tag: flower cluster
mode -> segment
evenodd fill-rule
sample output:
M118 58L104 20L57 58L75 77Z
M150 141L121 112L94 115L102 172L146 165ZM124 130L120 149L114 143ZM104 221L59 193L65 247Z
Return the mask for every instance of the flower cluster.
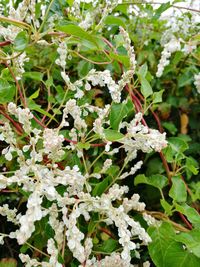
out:
M177 40L174 36L169 42L164 45L164 49L161 54L161 58L159 62L157 71L156 75L157 77L161 77L163 73L165 66L166 66L170 63L169 59L172 53L173 53L180 50L181 49L180 42L181 41Z
M76 100L70 100L66 103L63 113L63 119L60 126L56 129L51 129L45 128L43 131L33 128L31 122L33 116L27 108L23 109L10 102L8 108L9 112L15 116L22 125L25 132L30 136L29 145L25 145L22 151L18 149L15 134L6 122L1 128L1 139L8 143L13 150L17 152L19 168L11 176L7 177L3 175L0 176L0 187L4 188L15 183L29 194L26 205L27 209L25 214L17 213L17 210L11 210L5 205L0 209L0 213L5 216L19 227L16 231L9 234L10 238L16 238L19 244L24 244L31 236L35 230L35 222L47 216L49 225L54 229L56 228L55 235L47 241L47 251L50 256L49 262L42 263L42 266L61 266L58 260L58 254L66 237L68 247L71 251L76 259L81 263L87 262L88 266L95 266L96 262L95 257L91 258L93 244L78 227L79 218L83 216L86 222L90 221L92 213L98 213L103 218L102 221L108 226L114 224L118 230L119 243L122 247L122 254L113 254L109 257L102 259L102 266L106 266L110 262L114 263L118 258L121 266L131 266L130 262L131 258L130 254L131 250L136 250L140 248L140 241L136 243L132 241L132 237L137 237L142 243L147 245L151 239L139 222L134 220L128 213L132 210L143 212L145 207L144 203L139 202L139 194L134 194L130 200L122 196L129 191L128 186L120 186L116 183L100 196L94 196L90 193L92 189L88 182L89 177L88 173L82 174L77 165L72 168L67 166L63 169L60 169L55 161L63 154L64 150L63 142L64 138L59 132L62 127L69 126L68 119L69 113L74 120L74 126L80 133L83 138L87 128L84 120L81 118L82 112L81 108L76 105ZM159 151L166 144L163 135L163 140L158 141L159 134L156 130L147 129L140 122L141 116L139 113L134 120L127 125L127 139L134 150L142 149L145 153L154 149ZM28 255L21 254L20 259L28 266L39 266L39 262L34 259L30 259ZM141 166L143 162L139 161L129 172L125 172L120 175L119 179L123 179L129 175L133 175ZM108 109L92 108L87 105L84 107L91 111L95 110L105 115L99 115L101 119L108 113ZM111 166L113 162L107 158L100 173L104 175ZM60 185L65 186L65 190L64 194L60 194L57 189ZM53 204L49 208L45 207L44 202L45 198ZM49 159L48 163L44 164L45 156ZM43 139L43 146L37 146ZM116 206L116 201L122 204ZM88 188L86 193L84 188Z

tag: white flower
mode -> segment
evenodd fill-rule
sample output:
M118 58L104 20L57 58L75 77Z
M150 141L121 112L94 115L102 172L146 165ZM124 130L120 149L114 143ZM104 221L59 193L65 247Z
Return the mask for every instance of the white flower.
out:
M6 236L0 235L0 245L3 245L4 243L4 237Z
M60 58L56 59L55 63L60 66L61 66L64 71L65 69L66 64L67 52L67 47L65 41L64 41L60 43L58 47L57 51L59 55L59 57Z
M194 81L195 79L194 83L196 87L198 93L200 94L200 72L199 74L195 74L194 77Z
M169 41L169 42L164 45L164 49L161 54L162 55L158 65L158 69L156 75L157 77L161 77L165 67L166 66L170 63L169 59L172 53L173 53L180 50L181 48L180 43L181 42L174 37Z
M112 164L112 160L110 159L106 159L106 160L103 165L103 167L101 171L101 173L105 173L111 166Z
M51 129L45 128L44 131L43 136L44 152L48 154L49 158L56 160L60 158L64 153L64 151L62 149L62 144L64 140L64 136L63 135L59 135L57 130L55 129Z
M138 194L134 194L131 198L130 200L126 198L123 199L123 206L125 210L126 214L127 213L131 210L143 211L144 210L146 205L144 204L146 203L140 202L139 201L140 196Z

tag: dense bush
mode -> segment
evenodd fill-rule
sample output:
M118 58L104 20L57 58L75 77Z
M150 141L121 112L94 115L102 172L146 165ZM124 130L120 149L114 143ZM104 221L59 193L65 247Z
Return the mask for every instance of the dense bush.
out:
M0 181L0 208L1 222L0 229L1 257L0 266L40 266L49 267L72 266L97 266L114 267L121 266L196 267L200 266L200 221L199 213L200 185L198 171L200 152L200 126L199 122L200 108L199 102L200 84L199 11L194 8L177 7L177 1L154 5L143 1L53 0L49 1L35 0L12 1L2 0L1 4L0 49L0 141L1 149L0 164L1 168ZM167 10L171 10L168 16L164 15Z

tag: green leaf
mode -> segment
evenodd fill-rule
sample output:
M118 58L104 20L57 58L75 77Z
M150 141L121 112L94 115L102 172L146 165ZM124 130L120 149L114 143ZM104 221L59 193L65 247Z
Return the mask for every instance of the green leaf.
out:
M138 76L139 75L145 78L147 74L148 68L147 64L146 63L141 66L140 67L138 72Z
M112 178L109 176L107 177L102 181L95 185L94 190L93 188L92 195L95 196L101 196L108 187L111 182L112 182Z
M152 240L153 241L149 244L148 249L151 257L155 265L159 267L164 267L165 265L164 257L165 257L167 247L169 246L171 242L170 238L174 237L175 235L174 231L172 227L169 223L162 223L162 225L155 228L156 227L151 227L148 229L148 233L150 236Z
M155 228L156 227L149 227L148 232L152 240L148 247L150 255L156 267L195 267L200 266L200 259L186 249L184 247L180 242L175 241L176 236L172 226L168 223L161 223L163 224L159 227Z
M169 204L166 200L162 199L160 201L162 206L164 209L166 214L170 216L171 214L172 216L172 210L173 206Z
M164 267L195 267L200 266L200 259L193 254L185 248L182 244L175 241L171 241L171 242L167 248L166 247L166 251L164 259Z
M29 98L28 101L28 107L30 110L34 110L52 119L57 122L58 122L52 115L40 107L40 105L36 104L33 100Z
M13 100L15 94L15 90L16 90L14 86L7 82L7 80L1 78L0 81L0 104L2 104L10 102Z
M79 142L77 145L77 146L79 149L83 149L88 150L90 147L90 143L83 143Z
M72 35L79 38L84 39L96 45L97 46L98 46L97 41L96 41L94 36L90 34L85 31L80 27L74 24L69 24L67 25L59 25L55 28L58 30L66 33L70 35Z
M155 187L159 189L160 190L168 184L168 179L164 176L159 174L153 175L149 177L147 177L143 174L139 174L141 175L137 175L134 180L134 184L136 185L141 184L141 183L150 185Z
M188 250L195 255L200 258L200 230L194 229L186 233L181 233L177 235L176 235L175 239L176 241L184 243Z
M130 110L130 105L129 107L126 103L122 103L116 104L118 103L113 103L111 107L110 116L109 115L110 123L110 124L113 130L118 130L119 125L120 123L123 119L128 113L131 109Z
M23 73L23 77L29 78L37 81L42 81L43 77L43 73L32 71L34 72L27 72Z
M116 141L121 139L125 136L119 132L115 130L108 129L104 129L104 133L106 138L106 140L111 141Z
M178 130L175 125L171 122L163 122L162 124L164 128L168 130L172 135L175 135L176 134Z
M18 51L22 51L27 47L28 43L28 36L26 32L24 31L22 31L18 33L14 41L13 46L14 50Z
M103 252L110 253L114 251L117 247L118 246L118 242L116 240L109 238L108 240L104 241L102 245L101 246L97 246L93 249L100 251L101 253L101 251Z
M144 97L147 98L154 93L153 92L153 91L151 86L149 82L142 76L140 76L141 84L141 91Z
M168 162L172 162L175 160L173 159L179 160L184 159L186 157L183 153L184 151L188 149L188 145L185 140L181 137L171 137L169 138L168 139L168 146L165 148L163 150L164 153Z
M93 68L93 64L91 64L91 63L84 60L81 60L78 64L77 68L79 76L82 77L86 76L91 69Z
M153 93L153 101L154 105L155 103L159 103L162 102L162 95L164 91L165 90L161 90L161 91Z
M121 27L126 28L126 24L124 22L122 18L111 15L109 15L105 18L104 23L108 25L112 25L123 26Z
M39 96L40 88L34 92L29 98L30 99L35 99Z
M180 177L176 176L174 177L172 177L172 186L169 192L169 196L175 201L180 202L185 202L187 199L187 194L186 187L183 181Z
M199 214L196 210L185 203L184 203L180 205L176 203L175 202L175 206L176 210L180 212L186 216L188 220L192 223L193 227L194 225L195 227L200 229L200 218Z
M128 56L126 55L121 55L111 52L109 54L110 58L115 60L121 63L127 68L130 66L130 60Z
M198 164L196 160L191 157L187 157L186 160L186 166L187 170L188 170L194 174L195 175L199 174L198 173Z
M156 8L155 15L152 17L157 20L158 18L159 20L159 18L163 12L170 8L171 4L170 6L170 2L166 2L168 3L161 4L159 8L157 10Z

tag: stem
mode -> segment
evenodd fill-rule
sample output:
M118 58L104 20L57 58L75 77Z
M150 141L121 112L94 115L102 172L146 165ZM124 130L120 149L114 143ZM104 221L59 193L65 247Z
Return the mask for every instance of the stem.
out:
M48 14L54 1L55 0L51 0L51 1L48 7L42 22L42 24L41 24L39 29L38 32L39 34L41 32L44 26L44 25L46 22Z
M162 161L164 167L168 178L168 182L170 186L172 183L171 177L171 173L166 159L163 153L161 152L163 151L159 152L160 157Z
M11 44L11 41L7 40L7 41L0 42L0 47L3 47Z
M182 213L178 212L178 214L181 219L187 226L191 231L193 228L192 226L185 217Z
M62 257L64 261L65 246L66 244L66 234L65 236L66 229L66 225L64 228L64 234L62 246Z
M50 256L44 252L30 244L31 243L25 242L26 246L27 245L36 251L45 256L49 258L50 258Z
M73 53L77 55L81 58L91 63L99 65L103 65L107 64L107 65L112 63L114 61L112 60L108 62L97 62L87 58L82 55L76 51L70 51Z
M95 159L91 164L89 168L89 172L90 171L93 165L102 157L105 152L104 149Z
M26 23L15 19L2 16L0 16L0 21L10 23L20 27L27 28L27 29L31 29L31 26L30 25Z

